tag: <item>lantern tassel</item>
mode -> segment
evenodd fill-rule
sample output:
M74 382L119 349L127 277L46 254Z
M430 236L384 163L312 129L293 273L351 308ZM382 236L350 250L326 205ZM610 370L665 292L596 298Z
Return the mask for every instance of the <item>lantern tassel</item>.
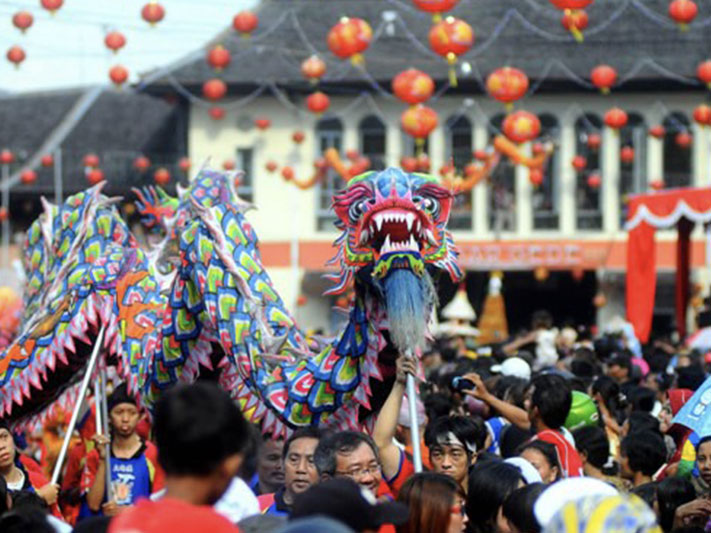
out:
M603 95L609 95L610 93L610 88L608 87L604 87L600 89L600 90Z
M442 14L440 13L436 13L432 15L432 18L433 24L438 24L442 19Z
M574 38L578 43L582 43L584 41L584 37L582 32L576 27L572 25L570 30Z
M419 137L415 139L416 153L416 157L418 157L419 158L422 154L424 146L424 139Z
M450 86L456 88L458 84L458 82L456 74L455 65L457 61L457 56L452 51L446 54L447 61L449 64L449 80Z
M506 102L504 105L506 111L508 113L512 112L514 107L513 102Z
M359 53L358 53L351 55L350 60L352 64L353 65L357 67L364 67L365 61L363 55Z

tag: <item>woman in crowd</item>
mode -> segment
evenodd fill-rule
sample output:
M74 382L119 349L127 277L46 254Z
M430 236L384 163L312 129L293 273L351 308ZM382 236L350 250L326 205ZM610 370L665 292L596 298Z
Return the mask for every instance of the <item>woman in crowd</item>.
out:
M540 533L541 529L540 525L534 514L534 504L543 491L547 488L547 485L540 483L533 483L515 490L507 497L502 506L500 515L497 521L497 528L499 533Z
M555 446L549 443L540 440L536 440L524 444L519 449L519 456L530 462L538 471L544 484L553 483L559 479L561 470L559 465Z
M501 507L508 496L517 489L526 485L521 472L516 466L501 461L495 460L473 467L469 477L469 488L467 496L466 512L468 519L467 532L472 533L493 533L497 531L497 520L499 516Z
M462 533L465 529L467 518L465 511L465 496L463 490L452 478L443 474L426 472L411 476L401 489L398 495L398 500L409 507L409 518L407 523L397 527L397 533L440 532L445 533Z

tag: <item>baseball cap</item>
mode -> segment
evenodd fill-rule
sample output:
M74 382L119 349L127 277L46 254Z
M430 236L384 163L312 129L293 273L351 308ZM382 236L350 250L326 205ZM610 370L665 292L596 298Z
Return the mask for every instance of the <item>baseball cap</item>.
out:
M409 513L408 507L402 503L394 502L379 503L370 492L349 479L335 478L314 485L295 499L290 519L304 518L319 515L334 519L346 525L356 531L362 531L366 529L377 529L386 524L401 525L408 521Z
M549 486L539 497L534 505L534 514L541 527L545 528L553 518L567 503L593 496L614 496L619 493L613 486L598 479L587 477L574 477L559 481Z
M509 357L501 364L492 366L490 370L495 373L499 373L504 376L510 376L528 380L530 380L531 374L531 368L522 358L516 357Z

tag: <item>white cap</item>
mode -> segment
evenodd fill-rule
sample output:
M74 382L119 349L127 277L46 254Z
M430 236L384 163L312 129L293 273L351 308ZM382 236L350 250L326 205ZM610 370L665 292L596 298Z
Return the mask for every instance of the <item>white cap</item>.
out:
M531 374L531 368L526 361L518 357L511 357L506 359L501 365L495 365L491 367L491 372L502 374L504 376L511 376L527 380L530 380Z
M527 484L537 483L541 483L542 479L537 469L527 460L521 457L511 457L504 460L504 462L514 465L520 470L523 477Z
M534 505L534 513L537 520L544 529L556 513L568 503L574 501L590 496L598 495L605 496L613 496L619 493L613 486L598 479L587 477L575 477L565 479L554 483L541 494Z

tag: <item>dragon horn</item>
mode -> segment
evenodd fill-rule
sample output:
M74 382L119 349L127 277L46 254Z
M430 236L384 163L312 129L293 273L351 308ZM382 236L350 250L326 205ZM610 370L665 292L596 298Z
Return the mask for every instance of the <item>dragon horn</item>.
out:
M41 196L40 200L44 211L47 215L47 216L51 216L52 208L53 208L57 207L43 196Z

